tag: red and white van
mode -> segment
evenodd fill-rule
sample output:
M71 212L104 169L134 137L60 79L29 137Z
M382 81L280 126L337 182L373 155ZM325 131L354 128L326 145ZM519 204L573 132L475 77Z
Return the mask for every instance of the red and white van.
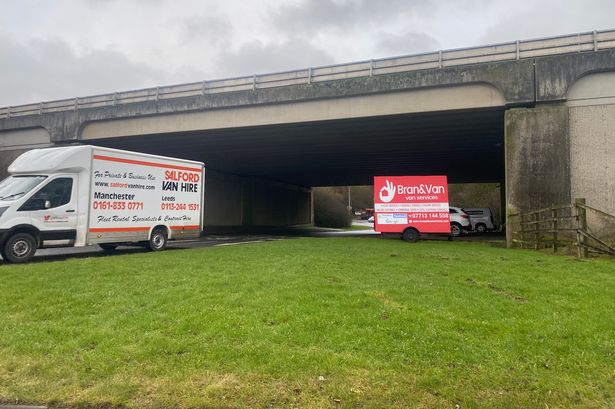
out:
M432 233L451 234L451 222L449 211L447 176L379 176L374 178L374 230L383 233L398 233L404 241L413 242L417 241L422 233Z

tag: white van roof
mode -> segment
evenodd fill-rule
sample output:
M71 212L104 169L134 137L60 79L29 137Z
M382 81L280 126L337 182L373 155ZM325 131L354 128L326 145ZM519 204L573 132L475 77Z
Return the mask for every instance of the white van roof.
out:
M32 174L69 173L78 173L91 168L91 156L94 149L133 155L138 155L150 158L156 158L169 161L203 165L203 163L199 162L176 158L167 157L120 150L89 145L75 145L69 146L35 149L26 152L17 158L8 168L9 174Z
M89 145L78 145L74 146L69 146L52 148L34 149L24 153L17 158L8 168L9 174L32 174L43 173L66 172L72 173L81 171L88 168L90 163L90 153L93 147Z

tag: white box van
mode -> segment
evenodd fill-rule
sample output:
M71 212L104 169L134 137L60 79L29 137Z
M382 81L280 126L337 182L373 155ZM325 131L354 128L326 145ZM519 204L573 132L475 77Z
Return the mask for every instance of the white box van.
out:
M155 251L164 249L168 240L198 238L203 228L204 163L85 145L31 150L18 157L8 168L10 176L0 183L0 253L5 261L17 263L29 261L38 248L53 247L82 246L97 244L106 250L112 250L120 244L139 243Z

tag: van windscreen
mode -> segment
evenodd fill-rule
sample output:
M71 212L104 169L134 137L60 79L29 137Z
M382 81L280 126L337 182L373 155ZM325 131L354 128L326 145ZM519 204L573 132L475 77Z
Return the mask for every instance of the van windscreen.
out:
M10 176L2 181L0 184L0 201L13 201L20 198L29 192L46 178L46 176L36 175L27 175L23 176Z

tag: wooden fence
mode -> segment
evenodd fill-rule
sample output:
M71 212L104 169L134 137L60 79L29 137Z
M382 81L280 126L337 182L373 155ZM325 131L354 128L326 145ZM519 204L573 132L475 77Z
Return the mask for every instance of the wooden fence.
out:
M615 256L615 245L606 238L599 237L590 226L588 220L595 220L599 219L604 223L615 225L615 216L609 214L586 204L585 199L576 199L572 204L555 206L537 210L508 215L508 227L511 231L511 245L523 248L539 249L550 248L555 252L560 248L566 246L576 246L578 258L587 258L591 253L600 254L606 254ZM606 230L613 232L610 228Z

